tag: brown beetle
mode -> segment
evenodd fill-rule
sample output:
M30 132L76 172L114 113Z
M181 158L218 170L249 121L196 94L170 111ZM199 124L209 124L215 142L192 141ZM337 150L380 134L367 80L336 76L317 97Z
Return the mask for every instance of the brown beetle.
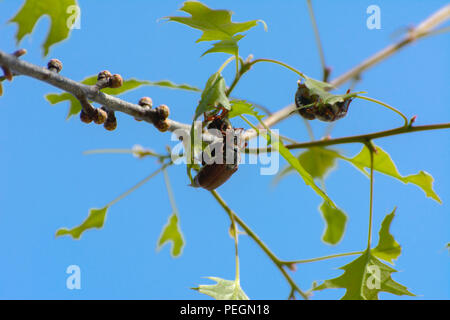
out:
M352 101L352 98L348 98L341 102L337 102L333 104L323 103L317 95L311 95L309 90L305 84L298 83L298 89L295 96L295 103L298 109L299 114L304 118L310 120L316 119L327 122L332 122L342 118L347 114L350 102ZM304 108L307 105L311 105L311 106ZM346 92L349 93L350 89Z
M227 117L227 110L223 110L222 114L205 117L205 121L211 121L206 128L211 129L215 129L219 131L222 136L222 139L211 152L210 156L206 156L213 159L213 163L207 163L204 158L202 161L203 165L193 180L192 187L201 187L209 191L216 189L224 183L237 171L240 159L239 136L239 132L243 129L233 129ZM215 150L222 150L221 154L216 157Z

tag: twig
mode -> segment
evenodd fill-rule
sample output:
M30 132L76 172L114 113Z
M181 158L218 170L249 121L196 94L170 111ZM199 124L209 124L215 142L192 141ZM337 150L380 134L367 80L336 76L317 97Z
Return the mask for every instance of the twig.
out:
M280 259L275 256L275 255L259 237L253 232L251 228L246 225L226 203L222 198L214 189L211 193L213 196L227 213L231 218L231 215L238 224L239 224L249 237L253 239L257 245L261 248L272 261L280 271L283 275L291 287L291 289L299 293L304 299L308 299L309 297L306 293L301 290L293 280L284 268L284 266Z
M348 256L361 254L365 252L363 251L360 251L356 252L351 252L347 253L337 254L326 256L316 258L299 260L287 261L282 261L282 263L286 265L301 264L326 260L335 258Z
M291 149L301 149L315 147L323 147L331 145L345 144L350 143L365 143L370 140L391 136L407 133L423 131L443 129L450 129L450 123L442 123L444 124L439 124L416 126L404 126L392 129L368 134L344 137L343 138L327 139L302 143L298 143L286 145L286 148ZM272 148L267 148L262 150L256 149L245 149L245 153L253 153L270 152Z
M0 65L5 65L11 69L15 73L28 76L44 82L70 93L76 97L85 97L90 100L98 103L112 110L122 112L141 119L152 124L157 117L155 109L148 110L136 104L131 103L99 91L97 87L83 84L60 75L45 68L18 59L14 56L0 50ZM168 131L174 131L178 129L189 130L191 126L168 119L170 126Z
M404 47L424 37L436 34L435 31L436 27L446 22L450 17L450 5L446 5L434 13L417 26L416 28L412 29L404 39L381 50L359 64L347 72L336 78L330 82L334 87L338 87L349 80L359 76L364 71L370 68L394 54ZM280 122L290 116L290 115L295 109L295 104L291 104L286 107L274 113L264 121L266 125L270 127ZM249 132L248 138L252 138L257 134L254 132Z
M322 69L323 73L323 78L321 79L325 82L327 82L330 72L330 70L326 65L323 48L322 46L318 28L313 9L312 5L311 0L307 0L308 11L309 13L314 32L319 55Z

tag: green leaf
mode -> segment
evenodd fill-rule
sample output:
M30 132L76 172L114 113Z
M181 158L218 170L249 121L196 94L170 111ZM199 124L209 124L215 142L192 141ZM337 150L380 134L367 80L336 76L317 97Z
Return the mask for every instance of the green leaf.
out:
M316 185L313 178L305 169L301 164L299 160L283 145L281 141L277 141L274 143L272 143L272 147L274 150L278 150L281 156L298 172L303 179L305 183L309 186L331 206L336 207L332 200L327 196L325 192Z
M343 211L338 208L334 208L330 206L327 202L323 202L320 207L321 212L326 224L326 228L322 237L322 241L329 244L335 245L340 242L344 234L347 220L347 216Z
M260 115L256 109L252 106L252 104L245 101L239 100L234 100L232 101L231 102L231 109L228 114L228 118L230 119L236 117L240 115L246 115L244 114L250 115L256 118L260 121L264 116L265 115Z
M389 154L379 147L377 146L377 153L374 154L374 170L395 178L406 184L411 183L416 185L424 191L427 197L429 197L442 204L442 201L433 189L433 182L434 180L432 176L426 172L422 171L416 174L405 176L400 175L396 167ZM367 175L370 168L370 152L366 146L364 146L360 153L352 158L340 157L352 163L357 168Z
M166 17L169 21L173 21L181 23L202 31L203 33L201 37L196 42L206 41L227 40L232 40L234 35L246 31L255 26L261 20L253 20L241 23L236 23L231 21L232 12L227 10L212 10L202 3L195 1L186 1L180 11L183 11L191 15L190 17L182 17L174 16Z
M73 236L71 238L78 239L81 237L82 233L89 229L95 228L99 229L103 227L107 213L108 207L106 207L99 209L91 209L87 218L83 222L83 223L78 226L71 229L70 230L65 228L58 229L56 233L56 237L67 235Z
M170 88L187 90L196 91L194 87L191 87L187 85L176 85L168 81L150 82L152 81L138 80L133 78L124 81L122 86L119 88L106 88L101 90L106 94L113 95L119 95L123 93L137 88L144 85L149 86L161 86ZM57 94L53 93L51 94L47 94L45 97L49 103L53 105L61 102L68 101L70 102L70 106L67 118L68 120L71 116L76 115L80 112L82 108L80 103L72 94L64 92L66 93ZM96 84L97 80L97 76L91 76L81 81L81 83L88 85L92 85Z
M309 173L313 178L318 179L325 179L326 177L337 165L336 158L340 158L340 154L334 150L318 147L313 147L304 152L300 153L298 157L301 164ZM274 180L275 184L276 183L288 174L294 171L292 166L288 165L281 170L277 175Z
M4 95L3 94L3 87L1 81L0 83L0 96Z
M372 250L372 254L376 256L381 259L385 260L393 264L393 260L397 259L401 253L401 247L396 241L390 232L390 226L395 215L396 207L392 212L386 216L382 223L381 228L379 232L379 241L377 246Z
M48 0L44 1L32 0L26 0L25 3L17 14L10 21L18 24L18 31L16 35L16 39L19 44L25 35L31 34L35 25L40 18L45 15L49 16L51 21L50 30L43 45L44 56L47 56L50 46L63 40L69 37L70 29L67 23L76 21L77 10L71 12L70 8L77 5L77 0Z
M224 79L220 73L216 72L209 78L202 93L200 102L195 111L194 121L201 115L206 112L213 109L219 105L229 110L231 109L230 103L226 94L226 84Z
M257 118L259 122L267 131L267 133L263 135L267 141L267 145L271 144L273 150L278 151L283 158L287 161L292 168L298 172L304 181L306 185L310 186L314 191L332 206L336 207L333 201L327 196L325 192L316 185L313 178L305 169L297 158L285 147L280 139L272 139L273 134L271 131L260 118L250 113L252 115ZM275 142L271 141L275 140Z
M222 40L213 44L213 48L210 49L206 51L202 54L202 57L207 54L212 53L219 53L217 52L227 53L232 55L237 56L239 51L238 42L240 40L245 36L243 35L237 35L232 37L232 39Z
M332 150L318 147L314 147L300 154L299 160L302 165L311 175L314 178L324 179L329 172L336 167L336 158L338 158L339 154L337 151Z
M178 217L174 212L169 218L168 223L164 227L160 236L158 243L157 249L159 250L164 244L168 242L172 242L172 246L171 255L175 257L179 256L181 253L184 245L184 241L183 236L179 227Z
M340 268L345 271L342 275L333 279L324 281L320 286L314 288L315 291L330 288L345 288L346 292L342 299L345 300L377 300L379 292L386 292L398 295L404 295L415 296L411 293L404 286L396 282L391 278L391 274L396 270L384 264L376 258L367 250L359 257L350 263Z
M304 84L309 90L310 96L316 95L320 99L316 99L324 104L334 104L340 102L344 102L344 101L354 97L361 92L350 93L346 94L338 95L330 93L329 90L335 89L333 86L327 83L305 76L305 80Z
M153 86L166 87L172 89L184 90L189 91L199 92L203 91L199 88L186 84L176 84L168 80L159 80L161 81L157 81L151 82L153 81L149 81L144 85Z
M210 296L217 300L249 300L248 296L245 293L240 286L238 281L225 280L217 277L207 277L207 278L216 282L216 284L210 285L201 285L197 288L192 288L195 290L199 291L199 292Z

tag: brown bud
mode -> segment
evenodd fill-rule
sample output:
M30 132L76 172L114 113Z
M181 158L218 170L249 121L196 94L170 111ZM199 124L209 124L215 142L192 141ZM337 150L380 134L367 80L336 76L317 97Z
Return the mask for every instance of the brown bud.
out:
M122 86L123 82L123 81L122 77L118 74L113 74L110 81L110 87L113 88L118 88Z
M93 121L92 117L83 110L80 113L80 120L85 123L89 123Z
M0 66L3 71L4 75L4 78L9 81L12 81L13 77L13 74L9 68L5 66Z
M168 106L163 104L156 108L157 114L159 115L160 119L164 120L167 119L170 113L170 110Z
M117 122L114 111L108 109L102 106L101 109L102 110L103 110L107 113L107 117L105 122L104 123L104 128L109 131L112 131L116 129L117 127Z
M164 132L168 130L170 126L170 125L166 118L165 120L159 121L155 123L155 126L159 131Z
M109 131L112 131L116 129L117 127L117 121L115 118L112 122L112 120L107 120L104 124L104 128Z
M96 124L101 124L105 123L105 122L107 118L107 112L104 110L100 108L100 109L97 108L96 110L95 108L93 120Z
M63 66L61 61L57 59L51 59L48 63L48 65L47 66L50 71L58 73L62 70Z
M23 49L20 49L14 52L13 55L18 58L26 54L27 52L27 50L22 48Z
M113 76L112 75L108 70L103 70L105 71L101 71L98 75L97 80L100 81L105 79L109 79Z
M153 103L151 98L149 97L142 97L139 101L138 103L140 106L152 108Z

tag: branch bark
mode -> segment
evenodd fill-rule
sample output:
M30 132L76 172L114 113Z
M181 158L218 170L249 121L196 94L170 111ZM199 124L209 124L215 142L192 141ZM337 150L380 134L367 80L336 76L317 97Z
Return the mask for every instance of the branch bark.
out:
M125 113L131 116L139 118L149 123L153 124L157 117L155 109L147 109L137 105L99 91L97 87L86 85L60 75L45 68L20 60L13 55L0 51L0 64L8 67L17 75L25 75L49 84L73 95L78 99L85 97L90 100L98 103L106 107L111 110ZM190 125L181 123L168 119L170 126L168 131L174 131L178 129L186 130L190 131Z

